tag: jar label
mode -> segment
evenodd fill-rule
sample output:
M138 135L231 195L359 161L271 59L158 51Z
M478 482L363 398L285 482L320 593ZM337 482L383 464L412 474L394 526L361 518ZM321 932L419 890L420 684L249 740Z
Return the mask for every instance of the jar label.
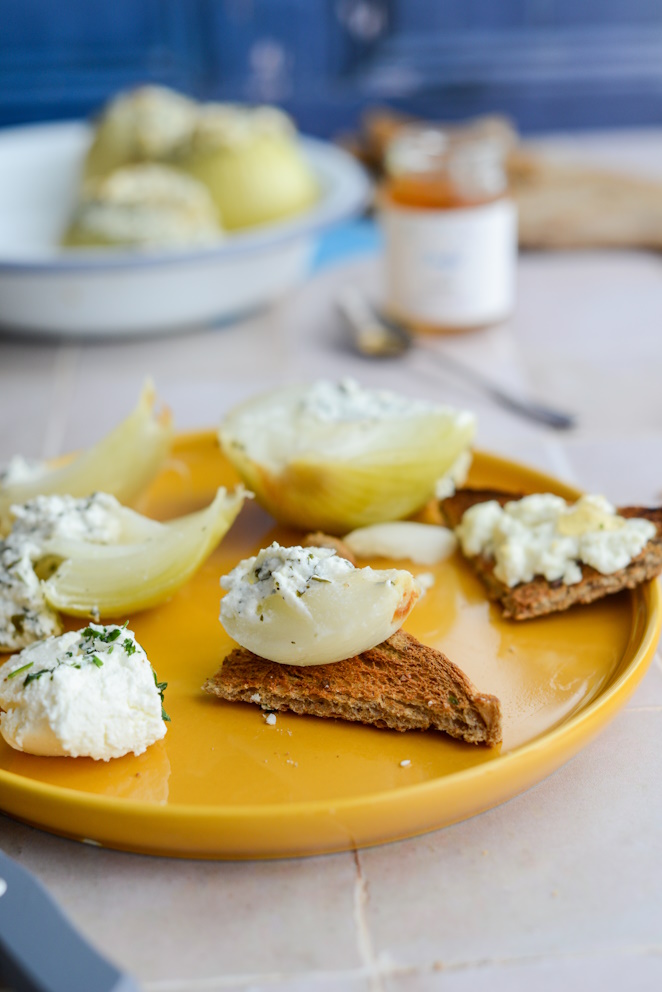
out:
M517 217L515 204L510 199L501 199L492 203L466 208L429 211L403 209L386 204L381 215L385 236L385 292L387 306L400 316L432 325L459 327L495 322L508 316L514 304L517 249Z

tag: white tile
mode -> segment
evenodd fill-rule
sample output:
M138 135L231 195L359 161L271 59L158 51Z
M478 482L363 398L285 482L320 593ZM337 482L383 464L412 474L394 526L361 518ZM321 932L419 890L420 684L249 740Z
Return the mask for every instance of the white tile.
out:
M658 434L603 440L578 440L565 445L567 457L580 486L588 491L603 494L618 505L654 506L662 503L662 431Z
M309 859L254 862L202 862L138 856L94 848L42 834L6 819L0 822L0 836L3 850L37 875L95 946L144 982L211 980L224 976L287 974L295 975L310 972L353 972L361 967L354 918L355 863L351 854Z
M598 955L583 957L561 957L540 961L488 961L479 965L447 971L441 964L438 970L385 978L383 992L478 992L582 992L599 988L603 992L625 992L630 989L639 992L657 992L662 986L662 948L652 948L615 953L605 952Z
M144 981L140 982L140 992L382 992L383 986L360 974L323 972L306 972L300 975L289 973L249 974L241 975L223 974L210 978L187 979L171 978ZM0 992L15 992L2 984Z
M367 918L376 955L387 954L395 966L430 967L436 962L455 967L490 960L578 953L598 953L659 945L662 925L662 831L662 792L659 788L659 756L662 745L662 712L624 711L601 738L548 780L505 805L466 822L418 840L363 852L360 857L369 892Z
M56 387L59 347L53 344L22 343L0 337L0 464L16 453L32 458L43 458L49 421L60 416Z
M215 979L207 979L188 981L166 980L146 982L141 987L144 992L376 992L375 988L365 976L348 973L330 973L308 972L300 975L277 973L267 975L247 974L243 976L223 975Z
M636 709L658 707L662 708L662 654L659 648L649 668L627 705L631 709Z
M518 307L512 324L531 386L541 397L577 412L581 431L607 436L662 429L662 394L659 388L662 365L659 330L662 319L662 295L659 291L659 264L653 254L629 252L562 252L525 254L520 263Z

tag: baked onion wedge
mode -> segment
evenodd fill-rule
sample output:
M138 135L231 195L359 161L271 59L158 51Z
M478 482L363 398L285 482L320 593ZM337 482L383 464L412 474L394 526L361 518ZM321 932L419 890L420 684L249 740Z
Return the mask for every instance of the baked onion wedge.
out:
M401 626L418 599L419 590L412 575L406 570L357 568L330 549L298 546L286 548L274 544L253 558L242 561L220 584L229 591L221 602L220 620L227 633L241 645L260 656L279 663L302 666L332 663L358 654L385 640Z
M170 449L173 433L170 413L166 409L158 414L155 409L156 396L153 384L148 380L144 385L137 405L130 415L101 440L60 467L50 468L46 465L15 481L0 482L0 534L7 534L11 528L10 507L15 504L22 504L38 495L65 494L78 497L88 496L95 492L105 492L115 496L122 503L130 502L138 496L161 469Z
M204 562L228 530L239 512L247 495L242 486L229 493L221 486L212 503L203 510L161 524L143 517L142 533L138 514L123 510L123 515L127 515L125 534L131 534L133 541L109 545L93 545L83 541L54 539L43 544L45 556L52 562L60 562L55 572L43 585L44 597L52 608L69 615L108 617L127 614L160 604L174 594Z
M260 503L280 522L307 530L339 534L371 524L402 519L417 511L433 496L438 482L464 457L475 433L475 419L471 413L414 401L386 393L355 389L358 399L347 415L332 408L331 415L314 403L315 390L330 384L318 383L311 386L289 387L252 399L231 411L221 426L219 436L222 448Z

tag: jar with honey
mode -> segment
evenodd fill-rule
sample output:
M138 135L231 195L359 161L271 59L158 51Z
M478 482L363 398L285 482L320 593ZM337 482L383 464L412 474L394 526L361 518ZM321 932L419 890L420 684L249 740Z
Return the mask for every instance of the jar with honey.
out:
M514 307L517 248L517 211L508 193L505 159L509 144L507 134L475 125L453 128L413 124L401 130L386 150L386 178L378 194L379 212L385 236L385 308L389 314L415 331L448 333L491 325L505 319Z

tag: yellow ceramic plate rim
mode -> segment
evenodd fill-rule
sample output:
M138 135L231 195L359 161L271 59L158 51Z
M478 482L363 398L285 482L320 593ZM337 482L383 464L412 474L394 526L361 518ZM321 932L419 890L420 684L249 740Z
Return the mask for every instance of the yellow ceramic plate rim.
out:
M398 796L408 796L438 789L440 782L449 783L458 778L469 780L485 776L494 777L496 768L503 769L525 759L540 749L546 750L586 724L597 733L603 722L594 720L601 710L610 708L607 703L621 696L624 689L634 689L639 680L635 675L643 676L646 664L657 644L662 626L662 600L659 585L656 580L650 586L649 618L639 648L625 671L593 701L577 714L533 741L514 749L496 761L446 775L442 778L398 788ZM63 787L46 785L0 769L0 782L9 782L19 791L56 798L65 793L73 802L86 808L94 806L101 810L120 809L124 812L142 813L169 818L173 813L200 818L216 819L226 817L234 818L247 816L270 819L284 814L289 818L295 811L302 814L324 812L331 804L327 801L270 805L233 805L227 808L178 803L175 807L161 807L149 802L98 796ZM393 790L333 801L333 809L338 812L392 797Z
M524 785L513 788L496 803L488 801L485 808L496 805L541 780L571 757L593 738L627 699L642 677L654 653L662 626L662 597L658 581L652 581L634 591L632 596L642 596L646 614L639 636L639 643L627 667L592 701L576 714L534 740L514 749L496 760L421 783L397 788L397 802L445 792L461 781L469 786L486 778L494 782L518 779L518 768L524 769L544 754L549 758L541 775L529 776ZM190 804L179 804L169 807L143 801L100 796L63 787L44 784L0 769L0 785L8 786L14 796L66 802L74 814L76 809L155 822L194 819L199 822L222 823L249 819L253 821L290 821L327 813L335 816L359 810L369 804L391 803L395 797L393 789L331 802L327 800L270 805L203 806ZM490 453L476 451L484 464L526 477L534 488L551 490L571 498L578 498L580 491L544 473L512 460ZM177 446L212 437L212 431L196 431L178 435ZM198 850L169 850L168 853L196 857L224 857L205 848ZM321 842L318 847L300 854L346 849L352 845L334 845ZM401 836L411 836L436 828L433 822ZM295 851L270 854L256 850L254 857L289 856ZM135 849L156 851L157 844L136 845ZM384 840L358 841L357 846L367 846ZM250 855L234 853L228 857L245 857Z

